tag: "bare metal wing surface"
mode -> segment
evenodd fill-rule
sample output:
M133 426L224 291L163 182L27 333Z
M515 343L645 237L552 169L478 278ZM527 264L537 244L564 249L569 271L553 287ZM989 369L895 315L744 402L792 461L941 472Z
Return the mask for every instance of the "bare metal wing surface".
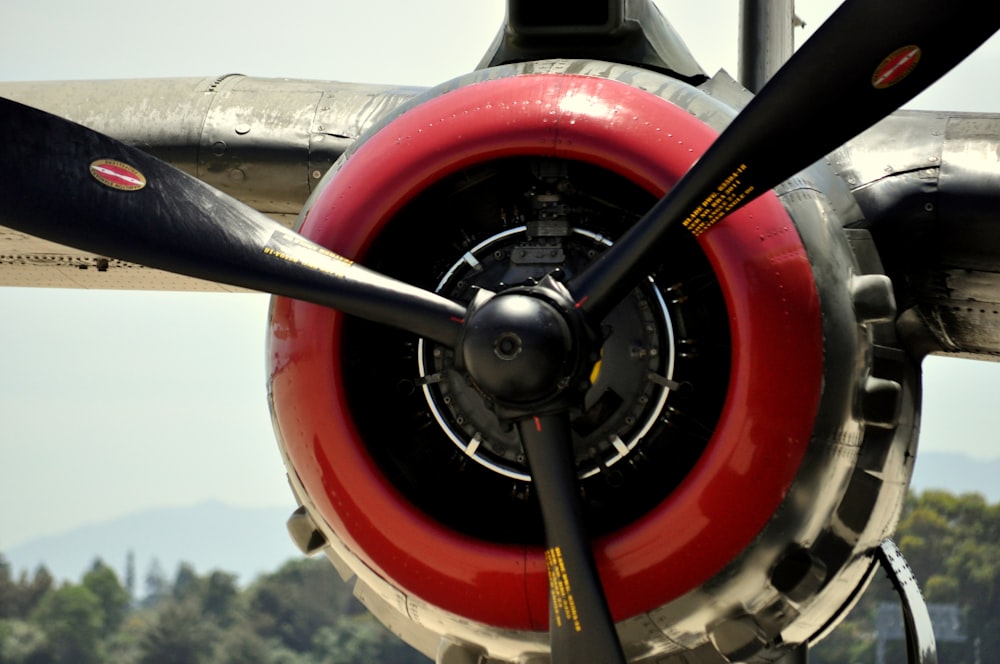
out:
M511 0L504 24L477 70L429 90L243 78L0 86L0 150L0 221L13 228L0 238L0 280L102 287L195 287L166 274L270 292L268 389L274 427L296 502L288 530L304 554L324 553L377 618L437 662L804 662L809 648L840 622L882 564L902 595L914 664L937 661L925 606L891 538L916 457L921 359L931 352L990 358L998 356L997 116L896 111L1000 27L1000 10L970 2L848 2L782 67L787 48L753 46L791 26L792 4L745 2L746 88L723 73L708 78L651 1L542 3ZM34 235L91 252L32 245ZM163 271L128 283L140 263Z
M301 208L321 178L347 147L373 124L421 91L415 88L279 79L256 79L238 74L204 78L18 83L0 83L0 95L42 109L109 135L146 151L291 227ZM0 226L0 286L158 290L235 290L231 286L177 275L60 245Z
M996 232L1000 163L995 157L1000 146L1000 114L903 111L894 114L830 155L832 164L851 189L863 215L853 226L870 229L888 273L901 287L899 328L917 354L939 353L995 360L1000 350L1000 236Z

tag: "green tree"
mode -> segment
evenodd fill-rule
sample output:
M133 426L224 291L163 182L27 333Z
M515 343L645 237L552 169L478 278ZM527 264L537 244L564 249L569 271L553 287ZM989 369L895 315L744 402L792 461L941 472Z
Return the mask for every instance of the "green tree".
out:
M26 572L22 572L16 582L11 579L9 566L4 570L0 568L0 590L3 594L3 598L0 602L1 609L0 618L7 617L26 619L39 603L44 596L52 589L54 581L52 576L43 564L35 569L33 576L29 578ZM6 581L1 580L6 572Z
M277 664L274 657L274 652L270 644L253 630L248 624L243 623L226 630L221 639L213 664L269 664L273 662Z
M347 618L319 629L314 640L313 650L319 664L362 664L379 661L397 661L384 658L383 651L385 644L385 637L383 630L375 628L370 622L359 618Z
M958 604L964 619L963 630L968 637L967 641L958 643L938 642L940 660L952 664L972 664L976 659L975 639L979 639L980 661L1000 661L1000 505L990 505L978 494L954 495L941 491L927 491L922 495L910 495L895 537L919 581L926 601ZM900 602L887 582L875 582L867 591L846 621L812 653L810 661L816 664L833 664L848 661L873 661L869 655L861 656L860 648L867 653L874 642L875 619L878 602ZM904 657L901 642L889 642L887 652L889 662Z
M203 619L199 608L193 601L179 602L171 600L161 603L157 608L156 617L141 636L139 646L141 664L200 664L212 661L216 632L212 626Z
M129 606L129 594L121 584L115 572L98 558L82 579L82 585L92 592L100 601L103 613L104 636L108 636L116 631L122 623Z
M170 587L158 558L153 558L145 575L145 597L142 603L145 606L153 605L160 601L168 594Z
M927 580L925 587L927 600L938 602L955 602L962 605L969 642L949 647L949 659L957 664L974 662L974 639L979 638L983 661L996 661L1000 656L1000 535L1000 505L989 506L979 494L956 496L940 491L929 491L911 500L914 509L900 523L901 545L907 557L914 555L913 567L917 577Z
M189 563L185 562L181 562L178 566L173 583L171 592L174 599L180 601L200 595L201 590L201 582L193 566Z
M239 593L235 575L219 571L213 571L204 582L201 600L202 609L203 613L215 620L220 626L227 626L232 622L233 614Z
M7 664L44 664L50 661L47 637L43 630L35 624L18 619L0 620L0 662Z
M323 627L333 624L342 615L359 613L364 611L350 594L345 585L326 561L304 559L289 561L275 573L261 577L250 589L250 611L253 628L265 638L274 638L293 651L303 653L311 651L316 633Z
M32 616L32 621L40 627L46 635L53 662L79 664L101 661L100 641L103 631L103 610L99 598L84 586L68 584L47 594L42 598Z
M13 579L11 565L1 553L0 556L0 620L17 617L17 608L15 600L16 585Z
M156 615L156 610L151 608L142 610L133 610L127 613L124 620L116 631L105 639L104 646L106 657L106 664L135 664L141 660L142 651L141 646L142 639Z
M344 616L332 624L321 628L314 639L313 650L315 660L320 664L366 664L370 662L392 662L396 664L426 664L426 657L411 648L390 632L370 614L351 616Z
M135 602L136 596L136 582L135 559L134 551L128 550L126 557L125 580L124 585L129 598L130 604Z

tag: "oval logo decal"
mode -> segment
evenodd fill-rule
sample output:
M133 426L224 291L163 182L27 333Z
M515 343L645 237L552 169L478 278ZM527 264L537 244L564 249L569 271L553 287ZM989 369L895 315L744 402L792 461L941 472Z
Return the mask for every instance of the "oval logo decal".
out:
M884 89L892 86L900 82L908 76L919 63L922 53L921 49L914 45L908 45L894 51L879 64L872 76L872 85L877 89Z
M91 163L89 167L90 173L97 181L106 186L123 191L136 191L146 186L146 178L139 170L123 162L110 159L100 159Z

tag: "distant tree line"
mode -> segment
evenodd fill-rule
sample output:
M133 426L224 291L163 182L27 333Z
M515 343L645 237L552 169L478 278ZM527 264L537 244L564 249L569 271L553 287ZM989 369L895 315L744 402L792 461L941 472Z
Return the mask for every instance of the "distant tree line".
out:
M14 577L9 564L0 555L0 664L315 664L389 662L397 664L425 664L428 660L387 631L356 601L329 564L323 559L291 561L241 590L234 575L216 570L202 576L183 562L170 580L155 562L145 576L145 594L138 600L133 557L126 562L125 582L104 562L97 560L78 583L57 584L45 567ZM966 641L938 643L940 660L952 664L976 664L1000 661L1000 505L990 505L976 493L959 496L931 490L909 498L896 538L921 582L928 602L958 604ZM876 617L880 602L899 602L887 582L872 584L845 622L810 654L811 664L859 664L876 662ZM906 662L902 642L889 642L885 662Z
M189 565L181 563L171 581L154 562L145 578L146 595L138 601L110 567L98 559L80 582L57 585L44 567L15 579L7 562L0 556L0 664L316 664L390 662L425 664L428 660L391 634L361 606L325 559L289 561L274 573L262 576L245 589L239 589L234 575L217 570L201 576ZM134 587L134 570L129 562L125 575Z
M951 664L976 664L1000 661L1000 504L991 505L979 494L954 495L940 491L927 491L918 496L910 495L895 538L918 579L926 602L957 605L960 617L960 631L966 637L963 642L939 641L937 645L939 660ZM880 602L899 603L898 597L880 571L876 579L845 621L811 653L810 664L855 664L876 662L876 618ZM902 641L892 641L887 644L885 662L906 662L906 655Z

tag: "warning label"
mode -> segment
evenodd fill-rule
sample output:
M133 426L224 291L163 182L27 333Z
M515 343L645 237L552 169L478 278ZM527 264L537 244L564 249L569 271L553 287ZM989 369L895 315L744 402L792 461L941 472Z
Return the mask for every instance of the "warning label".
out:
M723 180L685 219L682 224L697 237L706 231L743 203L754 191L754 185L745 186L741 180L747 168L746 164L741 164L733 173Z
M562 553L559 546L545 550L552 606L552 613L557 627L572 626L574 630L578 632L582 630L579 617Z

